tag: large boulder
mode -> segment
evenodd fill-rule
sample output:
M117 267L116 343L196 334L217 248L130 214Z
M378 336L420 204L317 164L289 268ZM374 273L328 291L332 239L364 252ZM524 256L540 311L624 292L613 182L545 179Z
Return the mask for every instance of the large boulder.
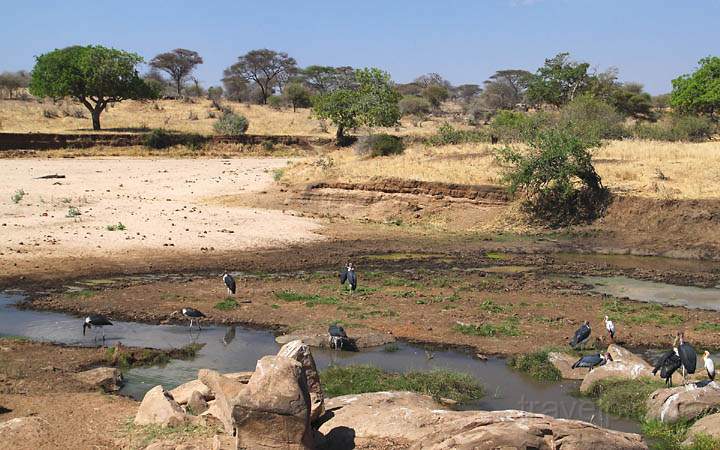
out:
M206 384L199 380L192 380L177 387L171 390L170 393L176 402L181 405L187 404L194 391L198 392L207 400L211 400L213 396L210 389Z
M298 340L294 340L284 345L278 353L278 356L284 356L299 362L302 366L304 370L306 378L307 386L310 396L310 404L311 408L310 415L310 421L315 422L324 412L324 394L321 386L319 374L309 346Z
M226 433L231 434L235 433L235 428L232 417L232 411L234 404L234 398L244 389L246 385L224 376L217 371L205 369L199 370L199 378L205 385L209 387L215 398L214 402L210 407L211 415L219 419L225 429Z
M378 393L345 396L329 399L325 406L333 415L319 427L319 431L323 436L319 442L325 448L333 448L350 443L370 442L380 439L389 439L410 442L413 449L420 450L520 448L555 449L648 449L639 435L611 431L580 421L557 419L545 415L516 411L448 411L430 397L406 392L382 392Z
M686 440L683 445L691 446L699 435L705 435L716 439L720 439L720 413L709 415L700 419L691 426L688 431Z
M0 448L5 448L9 449L18 448L33 448L34 444L45 441L49 432L49 424L46 420L36 416L30 416L28 417L20 417L8 420L0 423Z
M651 394L647 402L647 417L669 423L673 423L682 420L692 420L709 411L720 408L720 385L716 382L693 384L671 388L657 390Z
M652 377L652 366L639 356L615 344L611 344L607 349L613 359L602 366L596 368L589 372L584 378L580 388L580 392L587 393L596 382L609 378L633 380L642 377Z
M203 395L194 390L187 403L187 411L192 414L197 416L208 410L209 408L208 404Z
M562 378L574 380L582 380L589 371L585 368L579 368L573 369L572 366L579 358L570 354L557 352L548 352L548 361L560 371Z
M73 374L74 378L82 383L93 387L102 389L107 392L111 392L118 391L122 387L123 381L122 373L119 369L111 367L99 367L97 368Z
M156 424L165 427L179 426L187 422L186 414L169 393L167 393L161 385L157 385L146 393L141 403L134 420L135 425L152 425Z
M312 432L310 425L310 397L307 385L307 379L302 364L295 360L282 356L265 356L257 362L256 369L245 388L233 400L233 418L236 430L237 448L298 450L314 448Z

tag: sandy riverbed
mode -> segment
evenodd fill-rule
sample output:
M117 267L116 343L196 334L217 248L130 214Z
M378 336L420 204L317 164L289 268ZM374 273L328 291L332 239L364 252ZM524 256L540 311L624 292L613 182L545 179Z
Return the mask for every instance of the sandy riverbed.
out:
M318 240L319 222L277 211L238 207L229 207L210 204L206 200L222 195L262 191L272 183L272 171L287 166L287 159L271 158L215 159L150 159L105 158L101 159L0 159L0 257L8 264L18 260L73 257L121 257L150 252L159 257L180 253L200 253L285 245ZM11 197L20 189L26 193L16 204ZM65 178L37 179L43 175L64 174ZM117 226L120 222L125 230L109 230L108 226ZM80 215L72 218L71 208L76 208Z

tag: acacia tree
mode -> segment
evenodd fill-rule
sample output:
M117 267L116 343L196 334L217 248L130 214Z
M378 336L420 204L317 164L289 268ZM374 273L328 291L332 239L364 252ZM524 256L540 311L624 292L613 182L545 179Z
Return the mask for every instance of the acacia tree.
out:
M293 112L295 112L297 107L307 107L311 105L311 97L310 92L302 83L295 81L288 83L284 91L283 95L287 101L293 106Z
M15 72L6 72L0 73L0 93L1 93L8 98L13 98L20 90L28 87L30 75L27 71L22 70Z
M708 114L712 116L720 111L720 57L708 57L700 60L698 69L693 73L688 75L684 75L672 80L672 90L670 102L673 107L678 108L681 112L702 113Z
M355 81L354 70L352 67L346 66L337 67L327 66L311 65L301 71L301 78L314 92L322 94L338 89L348 88L352 87Z
M375 68L356 70L355 75L357 87L353 89L339 89L323 95L316 95L313 100L313 107L315 115L322 119L330 119L337 127L336 137L338 144L344 144L347 140L344 133L348 129L363 125L370 127L375 126L391 126L397 123L401 115L398 104L401 96L395 88L389 74Z
M224 74L226 79L238 76L251 83L255 83L260 90L262 104L266 104L269 96L273 94L273 90L277 86L281 88L291 75L297 71L297 65L296 60L284 52L279 52L268 49L253 50L238 58L237 62L225 70Z
M527 97L531 102L539 104L543 103L558 106L565 104L588 89L591 77L588 73L589 63L579 63L571 60L568 53L560 53L554 57L545 60L545 64L533 75L528 84Z
M190 50L179 48L169 52L158 54L149 62L150 67L166 72L170 77L174 81L178 96L182 94L181 93L184 82L190 75L196 66L203 63L203 59L197 52Z
M98 46L73 46L62 49L58 49L37 57L35 66L32 73L29 89L31 94L38 97L49 97L55 99L71 97L84 105L91 113L93 129L100 130L100 116L109 103L119 102L128 99L148 99L157 97L157 91L151 88L138 74L136 66L144 60L137 54Z

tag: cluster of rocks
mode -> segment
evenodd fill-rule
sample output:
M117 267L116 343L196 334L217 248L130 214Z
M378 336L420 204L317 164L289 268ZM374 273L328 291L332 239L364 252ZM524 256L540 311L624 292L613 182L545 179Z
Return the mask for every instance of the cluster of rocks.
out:
M213 420L220 422L228 436L234 436L234 449L284 449L295 450L318 449L349 449L378 442L397 442L399 448L426 449L530 448L547 449L647 449L640 435L607 430L585 422L552 418L548 416L520 411L453 411L427 396L406 392L386 392L325 398L315 363L309 346L297 339L284 345L277 355L264 357L258 361L254 373L222 374L213 370L201 369L197 378L168 392L160 386L151 389L143 399L135 419L136 424L157 424L169 426Z

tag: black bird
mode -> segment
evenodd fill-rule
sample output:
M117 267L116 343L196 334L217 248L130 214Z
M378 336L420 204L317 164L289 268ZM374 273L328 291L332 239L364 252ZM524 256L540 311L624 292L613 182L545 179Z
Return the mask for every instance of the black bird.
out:
M573 338L570 343L571 348L576 348L583 345L589 338L591 333L591 329L589 321L585 321L576 331Z
M337 324L331 324L328 329L329 339L330 348L335 349L341 349L348 341L348 337L343 327Z
M613 360L609 352L605 354L600 354L588 355L581 357L578 361L574 363L572 367L573 369L581 367L589 368L589 371L591 371L596 367L601 366L605 364L609 361Z
M682 363L683 377L684 381L687 374L694 374L696 370L697 364L697 354L694 348L689 344L685 343L684 338L684 333L681 332L677 334L679 339L678 354Z
M340 272L340 281L341 285L345 284L346 280L348 282L351 289L351 291L355 291L357 287L357 278L354 266L352 263L348 263L346 267Z
M200 319L206 317L204 313L196 309L188 307L184 307L181 311L182 315L186 317L190 318L190 328L192 328L193 322L197 321L199 330L201 329L200 324Z
M665 381L667 387L672 387L672 377L675 371L676 371L681 367L682 363L678 353L678 349L674 347L674 348L663 355L653 369L652 374L655 375L660 371L660 375Z
M83 337L86 333L86 329L92 329L92 327L96 327L103 330L102 340L105 340L104 330L103 326L112 326L113 324L105 317L101 315L90 315L85 318L83 325Z
M231 275L226 272L224 272L222 278L222 279L225 284L227 288L229 293L233 295L236 293L236 284L235 280Z

